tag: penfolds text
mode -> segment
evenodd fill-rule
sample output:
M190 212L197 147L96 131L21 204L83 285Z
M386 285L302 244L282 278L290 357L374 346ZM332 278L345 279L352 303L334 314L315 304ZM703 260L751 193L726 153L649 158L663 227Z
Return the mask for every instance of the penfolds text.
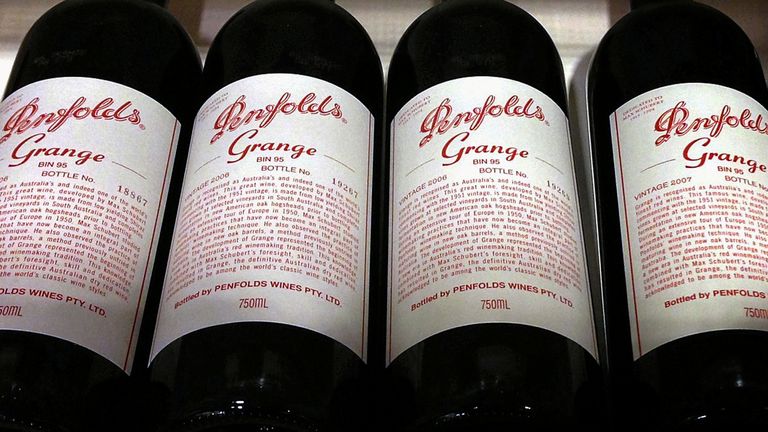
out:
M141 122L140 110L134 108L130 100L118 105L113 98L104 98L94 104L89 104L86 97L80 96L72 104L50 112L40 112L39 103L40 99L36 97L13 113L3 127L3 134L0 138L0 144L14 135L18 135L30 130L44 127L47 132L54 132L58 130L71 120L84 120L88 119L125 122L139 126Z
M232 132L243 126L255 123L257 128L264 128L270 125L278 115L289 115L296 114L330 116L340 120L343 116L341 106L333 101L333 97L329 95L321 99L312 92L294 100L291 93L286 92L273 104L269 104L260 108L250 109L247 104L245 95L241 95L231 104L226 107L219 115L214 124L215 133L210 141L211 145L226 132Z
M445 98L437 107L430 111L421 123L420 132L428 134L420 140L419 147L423 147L433 139L435 135L442 135L452 129L469 124L469 131L476 131L488 117L496 118L501 116L530 118L545 122L545 116L541 107L535 104L534 100L530 97L524 104L517 95L510 96L504 104L496 103L496 97L490 94L483 104L465 112L455 113L449 98Z
M730 105L724 105L719 113L704 117L690 118L690 112L686 105L685 101L680 101L673 107L662 113L655 122L655 131L663 133L656 139L655 144L659 146L665 143L673 136L682 137L691 132L708 131L711 138L719 137L725 127L734 128L741 128L759 133L768 136L768 121L761 113L753 117L753 113L748 109L744 109L736 115Z

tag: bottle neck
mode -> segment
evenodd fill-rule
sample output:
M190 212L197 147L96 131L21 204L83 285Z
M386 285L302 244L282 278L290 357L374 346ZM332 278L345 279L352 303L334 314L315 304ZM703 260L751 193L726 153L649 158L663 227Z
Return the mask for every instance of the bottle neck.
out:
M638 9L644 7L654 5L664 4L681 3L690 3L694 0L630 0L630 5L632 10Z

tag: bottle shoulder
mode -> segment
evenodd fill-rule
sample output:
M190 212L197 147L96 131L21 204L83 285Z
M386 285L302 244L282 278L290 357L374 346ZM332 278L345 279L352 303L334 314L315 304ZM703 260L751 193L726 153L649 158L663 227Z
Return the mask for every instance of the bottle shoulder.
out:
M467 39L471 38L472 34L456 33L461 30L472 30L479 33L486 34L497 32L502 32L503 28L509 29L501 35L510 39L529 40L550 45L554 48L554 43L544 27L532 16L521 8L503 0L451 0L437 5L422 13L405 31L398 44L397 51L401 52L407 50L413 39L418 39L423 43L445 43L444 38L450 34Z
M208 53L204 72L205 86L204 93L209 96L228 84L250 76L271 73L290 73L309 76L329 82L349 91L373 111L380 111L383 76L380 59L372 41L360 23L345 10L332 2L325 0L258 0L240 10L224 25L215 38Z
M728 16L709 6L694 2L680 3L663 4L635 10L624 16L605 34L596 51L596 58L608 57L631 46L638 47L642 45L648 47L641 51L627 53L640 57L645 52L667 47L664 51L670 51L673 46L669 44L679 40L690 41L693 36L701 38L695 45L702 45L711 40L724 40L752 45L743 30ZM687 53L680 52L675 54L679 56Z
M606 34L596 50L589 74L590 88L596 98L613 98L609 105L613 107L647 91L667 85L695 82L719 84L737 89L757 99L765 105L768 99L761 65L752 43L742 29L726 15L709 6L692 2L653 6L634 11L623 18Z
M32 26L21 46L22 51L31 42L35 42L36 47L54 47L64 45L79 45L92 49L102 48L107 50L116 45L129 45L135 47L132 51L120 53L127 57L135 52L139 58L142 48L151 49L158 46L185 45L182 47L194 50L194 45L180 23L165 9L149 2L130 0L67 0L55 6L42 15Z
M548 33L538 21L522 9L505 1L497 0L451 0L431 8L414 21L403 35L396 47L389 69L389 105L397 109L418 93L442 82L465 77L478 76L489 76L505 78L526 83L545 93L566 111L565 93L562 63L554 43Z
M68 0L52 8L36 21L22 42L6 90L6 95L33 82L60 77L88 77L110 81L133 88L157 100L170 109L178 116L184 104L179 99L187 99L197 86L202 67L198 53L189 36L172 15L158 6L145 2L126 0Z

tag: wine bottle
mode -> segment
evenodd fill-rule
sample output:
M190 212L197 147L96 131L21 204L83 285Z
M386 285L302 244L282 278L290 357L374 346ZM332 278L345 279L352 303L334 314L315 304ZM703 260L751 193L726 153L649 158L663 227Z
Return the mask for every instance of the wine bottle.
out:
M391 159L389 322L387 356L392 406L396 430L423 431L469 431L524 427L548 427L594 421L600 377L577 196L568 131L567 108L562 65L553 42L540 24L523 10L502 0L448 0L424 13L406 31L395 50L388 75L387 106Z
M176 160L185 159L184 133L191 124L201 70L200 59L189 37L171 15L152 3L132 0L67 0L48 11L34 24L20 46L0 109L0 342L0 430L51 431L127 430L139 425L137 385L128 375L146 369L149 345L138 338L148 291L161 288L163 259L154 264L155 256L167 256L172 230L160 227L172 224L175 207L164 212L165 205L181 187L181 170L172 170Z
M380 145L377 132L383 108L383 81L381 64L369 36L353 17L330 0L257 0L239 11L219 31L207 56L203 77L204 101L197 114L152 353L151 373L153 381L165 389L168 409L164 429L182 431L232 430L236 427L279 431L364 430L364 386L366 372L369 284L380 279L380 256L370 258L369 251L381 248L383 215L372 213L373 204L382 197Z
M734 22L716 9L689 0L647 1L632 1L632 10L607 33L596 52L589 77L590 118L598 202L602 267L607 305L608 350L617 424L625 424L628 417L639 425L715 427L768 424L768 322L765 318L767 290L765 267L765 176L768 153L759 147L766 144L768 92L761 67L750 40Z

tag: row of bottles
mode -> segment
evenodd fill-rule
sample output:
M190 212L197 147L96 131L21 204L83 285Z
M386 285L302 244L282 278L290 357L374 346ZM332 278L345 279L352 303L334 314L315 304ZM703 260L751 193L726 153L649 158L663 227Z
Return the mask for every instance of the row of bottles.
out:
M766 138L768 90L753 46L741 30L721 12L690 0L639 0L602 40L591 65L588 92L599 262L587 263L568 123L568 105L560 56L544 28L523 10L502 0L446 0L420 16L403 35L391 61L385 97L382 65L369 37L354 18L330 0L256 0L230 19L215 38L203 67L188 34L155 2L135 0L66 0L41 17L21 44L0 112L0 431L473 431L635 423L649 426L767 425L768 407L766 273L768 184L760 178L768 169L757 146ZM590 287L589 269L599 269L600 287ZM606 333L596 331L595 313L605 321Z

